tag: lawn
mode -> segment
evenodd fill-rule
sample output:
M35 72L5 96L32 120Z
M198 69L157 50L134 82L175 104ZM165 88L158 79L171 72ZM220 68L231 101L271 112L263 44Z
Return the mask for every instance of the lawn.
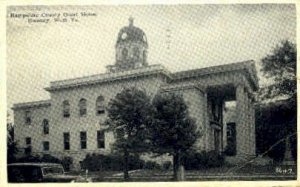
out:
M186 181L208 181L239 180L243 181L262 180L296 180L296 167L286 166L276 166L272 165L264 166L259 166L247 165L242 168L224 167L214 168L198 170L192 170L186 171ZM150 170L142 169L138 170L130 171L130 181L143 181L147 182L156 181L173 181L172 177L173 173L172 170L162 171L164 170ZM113 182L120 182L124 181L122 171L117 171L113 172L102 172L92 173L93 181L98 182L102 181Z

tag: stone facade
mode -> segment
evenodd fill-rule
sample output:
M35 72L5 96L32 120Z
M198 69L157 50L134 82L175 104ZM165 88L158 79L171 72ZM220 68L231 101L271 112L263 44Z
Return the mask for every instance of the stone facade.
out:
M255 131L253 101L253 94L258 88L258 82L254 62L250 61L172 73L161 65L147 65L144 53L139 51L140 57L127 61L122 61L122 48L135 46L146 53L148 45L143 32L135 27L131 21L127 35L128 39L122 39L123 32L121 29L116 47L116 64L108 67L108 73L100 74L92 76L51 82L49 87L44 89L50 93L51 100L14 104L15 137L21 149L31 146L32 153L41 154L49 154L61 158L67 156L73 157L74 169L80 168L80 161L84 159L87 153L98 153L109 154L114 140L113 132L108 131L104 123L107 117L106 107L109 101L125 88L130 87L135 87L145 90L150 97L154 97L157 92L177 92L183 95L189 110L190 115L194 118L203 135L199 139L193 147L200 151L206 151L215 150L222 153L226 145L226 125L224 119L224 103L235 99L238 110L235 111L237 117L235 121L236 125L236 158L246 158L255 154ZM104 131L105 146L99 148L97 141L97 131ZM98 104L97 100L100 96L103 100L103 112L97 113ZM82 138L79 132L86 132L86 148L81 148ZM65 150L64 133L69 133L69 150ZM43 122L46 118L49 122L49 133L45 135ZM85 109L84 116L80 111L82 106L78 103L83 99L85 100L84 105ZM49 150L45 150L44 142L49 142ZM69 112L69 117L63 116L66 108ZM130 36L131 32L141 34L140 36ZM68 101L68 109L63 105L64 101ZM26 136L31 138L30 145L26 140ZM25 123L29 116L31 123ZM141 65L131 65L132 63Z

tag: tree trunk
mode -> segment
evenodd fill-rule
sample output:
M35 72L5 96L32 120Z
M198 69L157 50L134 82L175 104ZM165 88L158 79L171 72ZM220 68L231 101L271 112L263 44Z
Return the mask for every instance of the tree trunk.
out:
M185 179L185 170L183 164L179 164L177 175L177 181L184 181Z
M177 178L178 165L178 161L177 157L178 159L178 154L175 153L173 156L173 178L176 182Z
M173 156L173 177L175 181L184 181L185 179L185 175L184 166L183 166L181 157L179 153L177 151Z
M129 154L126 148L124 150L124 169L123 167L124 175L124 180L127 181L129 180L129 174L128 170L130 169L128 167L129 163L128 165Z

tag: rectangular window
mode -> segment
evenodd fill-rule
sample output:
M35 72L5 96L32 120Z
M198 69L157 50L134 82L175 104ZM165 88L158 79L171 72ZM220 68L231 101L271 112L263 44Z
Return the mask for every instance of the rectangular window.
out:
M31 138L30 137L26 137L26 141L25 139L26 143L26 145L31 145Z
M49 121L46 119L44 119L43 122L43 133L46 134L44 135L49 134Z
M85 132L80 132L80 141L81 149L86 149L87 147L87 133Z
M44 141L43 144L43 150L45 151L49 151L49 142L48 141Z
M236 124L234 123L227 123L227 146L225 151L226 155L231 156L237 155L236 154Z
M26 145L25 150L24 150L26 155L30 155L32 151L31 144L31 138L30 137L26 137L25 140Z
M29 111L25 111L25 124L30 125L31 123L31 112Z
M67 133L63 133L64 143L64 150L70 150L70 133L66 132Z
M105 135L104 131L97 131L97 142L98 148L105 148Z

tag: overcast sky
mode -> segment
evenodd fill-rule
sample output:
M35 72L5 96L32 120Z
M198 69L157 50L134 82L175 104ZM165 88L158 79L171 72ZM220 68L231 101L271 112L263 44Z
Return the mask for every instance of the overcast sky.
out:
M9 109L14 103L49 99L49 94L44 89L51 81L84 76L106 72L105 66L115 63L115 45L118 33L121 28L128 25L128 20L130 16L134 17L134 25L142 29L146 33L149 45L148 64L162 64L172 72L190 69L237 62L253 59L257 62L267 54L282 40L287 39L296 43L296 10L294 5L270 5L188 5L122 6L68 7L58 6L34 8L30 7L13 7L8 11L7 32L7 104ZM80 17L78 23L57 23L51 22L47 24L41 23L29 24L26 19L9 18L10 13L29 13L84 12L97 13L97 17Z

